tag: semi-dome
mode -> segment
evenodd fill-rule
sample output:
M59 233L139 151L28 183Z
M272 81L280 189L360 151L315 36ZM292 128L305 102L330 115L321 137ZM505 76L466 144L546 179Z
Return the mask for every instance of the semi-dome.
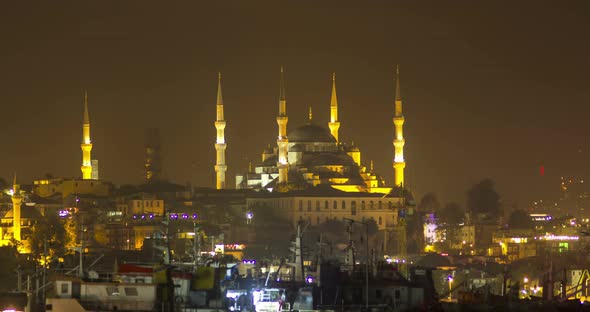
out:
M297 128L288 134L288 138L289 142L313 142L332 143L336 143L336 139L331 135L330 131L326 128L316 125L312 124L308 124Z

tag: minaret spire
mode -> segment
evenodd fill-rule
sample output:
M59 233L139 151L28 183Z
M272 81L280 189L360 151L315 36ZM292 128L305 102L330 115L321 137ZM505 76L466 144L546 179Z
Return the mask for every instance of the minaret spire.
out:
M332 89L330 107L330 117L329 128L332 135L338 143L339 139L339 135L338 137L339 131L340 123L338 119L338 107L336 91L335 73L333 73L332 78Z
M219 71L218 76L218 82L217 99L217 105L223 105L222 87L221 86L221 74ZM223 119L223 118L224 117L220 118ZM219 120L219 117L218 118Z
M277 141L278 153L278 161L277 165L279 173L279 185L284 186L288 183L288 151L287 124L288 120L286 108L285 81L284 83L284 70L281 65L280 80L279 112L279 113L276 119L278 127L278 137Z
M283 66L281 66L280 73L280 101L286 101L285 83L284 78L284 70Z
M91 156L92 144L90 136L90 122L88 106L88 100L87 93L85 90L84 101L84 111L82 128L83 136L81 145L82 153L82 164L81 168L82 174L82 179L87 180L92 178L92 165Z
M405 120L402 110L402 102L400 88L400 83L399 64L396 68L396 91L394 108L395 114L393 118L393 121L395 129L395 139L393 140L394 150L394 161L393 165L395 174L394 175L394 186L404 186L404 169L406 165L404 158L403 151L405 140L403 134L403 127Z
M17 177L15 172L13 183L13 193L11 198L13 205L13 238L20 243L21 239L21 206L23 197L20 194L20 187L17 183Z
M84 110L83 123L86 124L90 124L90 121L88 109L88 102L87 91L85 91L84 102Z
M221 73L218 73L218 86L217 95L216 116L215 127L217 131L216 141L215 145L216 155L216 163L214 167L216 174L216 189L225 189L226 185L225 174L227 170L227 166L225 162L225 151L227 147L225 140L224 134L224 130L226 126L226 122L224 119L224 112L222 92L221 83Z
M400 78L399 80L400 75L399 68L399 63L396 67L396 89L395 100L401 102L402 98L401 100L400 82Z
M312 107L310 104L309 108L308 117L308 123L310 124L312 123L313 115L312 111Z

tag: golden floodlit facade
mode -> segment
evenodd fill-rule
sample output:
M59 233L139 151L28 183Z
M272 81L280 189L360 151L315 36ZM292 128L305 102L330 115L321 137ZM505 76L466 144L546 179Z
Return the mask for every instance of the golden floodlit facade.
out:
M396 94L394 105L394 115L393 119L395 135L394 142L394 177L392 186L387 186L382 176L374 172L372 162L367 166L362 162L360 149L352 142L345 142L339 135L341 123L338 116L339 109L336 88L336 75L332 74L332 88L329 106L330 112L330 119L326 127L320 125L315 122L310 108L308 122L304 125L288 131L287 126L288 118L287 113L284 71L281 67L279 102L279 113L277 117L278 135L276 145L270 145L262 151L261 162L249 168L247 173L241 173L236 176L236 188L284 192L292 190L301 190L319 185L329 185L335 189L347 192L360 192L389 194L393 187L404 187L404 169L406 164L404 159L403 152L405 141L403 135L403 125L405 120L402 111L402 102L400 93L399 68L395 85Z

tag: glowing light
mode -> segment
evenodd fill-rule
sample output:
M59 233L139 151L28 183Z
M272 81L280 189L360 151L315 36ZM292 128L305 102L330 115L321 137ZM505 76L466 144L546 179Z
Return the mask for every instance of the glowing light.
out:
M562 236L564 235L557 236L552 234L550 235L546 235L538 238L538 239L545 240L553 241L553 240L557 241L570 240L579 240L579 237L577 236Z
M306 279L306 282L309 284L313 283L313 278L312 276L308 276Z

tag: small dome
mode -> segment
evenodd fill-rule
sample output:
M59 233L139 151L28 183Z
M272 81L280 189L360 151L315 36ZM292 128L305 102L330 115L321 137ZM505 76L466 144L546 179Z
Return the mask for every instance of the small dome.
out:
M272 154L274 153L273 149L269 144L263 151L264 154Z
M317 125L312 124L308 124L297 128L288 134L288 138L289 142L313 142L332 143L336 143L336 139L333 137L328 129Z

